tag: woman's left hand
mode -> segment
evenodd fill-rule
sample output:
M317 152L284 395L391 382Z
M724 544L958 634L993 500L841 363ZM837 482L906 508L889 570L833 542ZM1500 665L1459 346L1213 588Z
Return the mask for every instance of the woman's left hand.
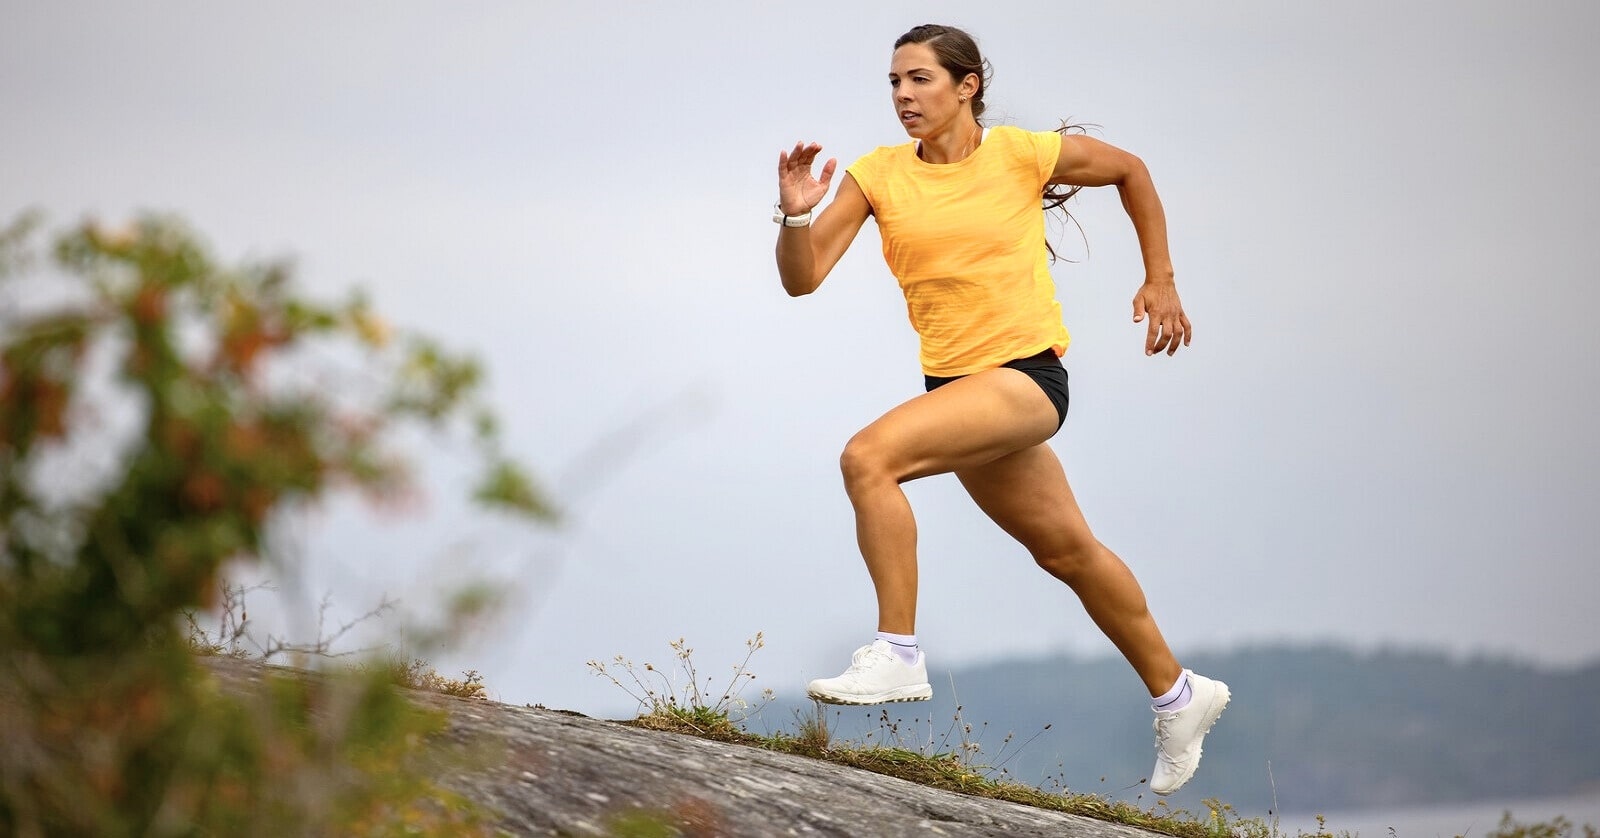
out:
M1188 346L1192 337L1192 327L1183 309L1174 283L1170 280L1163 282L1147 280L1133 297L1133 319L1135 323L1144 322L1149 317L1145 349L1147 357L1163 351L1171 357L1178 349L1180 344Z

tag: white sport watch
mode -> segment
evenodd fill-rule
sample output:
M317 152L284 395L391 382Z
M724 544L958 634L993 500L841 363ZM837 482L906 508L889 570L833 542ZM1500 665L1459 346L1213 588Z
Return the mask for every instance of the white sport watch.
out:
M773 222L788 227L797 228L810 226L812 217L811 209L799 215L786 215L779 204L775 202L774 209Z

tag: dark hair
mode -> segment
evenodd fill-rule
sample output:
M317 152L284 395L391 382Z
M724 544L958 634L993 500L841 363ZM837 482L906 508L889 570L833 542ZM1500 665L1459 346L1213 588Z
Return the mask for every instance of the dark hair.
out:
M974 38L966 32L956 27L936 24L922 24L914 27L894 41L895 50L909 43L923 44L930 47L942 67L958 82L970 74L979 76L979 88L971 97L973 117L980 120L986 107L983 99L993 75L993 68L982 55ZM1042 192L1042 206L1045 211L1059 209L1065 220L1078 224L1064 205L1081 190L1082 186L1057 186L1047 185ZM1065 136L1070 133L1086 133L1084 126L1064 121L1057 131ZM1046 246L1053 261L1057 257L1054 250L1047 240Z
M1059 210L1064 220L1076 226L1087 248L1087 239L1082 227L1066 207L1066 203L1080 192L1083 185L1054 185L1046 184L1042 194L1042 208L1047 214L1051 209ZM1055 130L1064 137L1072 133L1087 134L1087 126L1063 120L1062 125ZM1056 259L1057 255L1047 237L1046 246L1052 261Z

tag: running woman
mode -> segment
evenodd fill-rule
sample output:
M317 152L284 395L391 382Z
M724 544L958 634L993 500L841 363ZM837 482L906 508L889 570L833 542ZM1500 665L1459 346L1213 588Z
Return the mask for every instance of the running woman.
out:
M980 509L1027 549L1041 568L1073 589L1096 624L1126 658L1152 695L1157 756L1150 783L1157 795L1174 792L1194 776L1203 739L1230 699L1228 687L1180 667L1149 612L1143 591L1125 564L1092 535L1048 440L1062 427L1068 407L1067 374L1059 359L1069 342L1050 272L1043 208L1080 187L1116 186L1140 243L1146 277L1133 298L1133 321L1147 323L1145 355L1173 354L1193 336L1175 287L1161 202L1140 158L1091 137L1060 131L1034 132L980 123L988 81L985 62L971 36L953 27L923 24L897 39L888 76L894 111L912 141L870 152L848 167L831 204L811 218L829 190L838 162L831 158L813 175L821 145L801 141L779 155L776 260L783 287L791 296L809 294L819 287L871 215L879 228L884 258L904 292L911 322L918 334L926 393L897 406L855 434L841 454L841 471L855 515L857 540L875 588L878 606L878 636L856 652L843 675L811 681L807 693L822 702L864 705L931 698L924 656L914 633L918 575L915 520L900 483L931 475L953 472Z

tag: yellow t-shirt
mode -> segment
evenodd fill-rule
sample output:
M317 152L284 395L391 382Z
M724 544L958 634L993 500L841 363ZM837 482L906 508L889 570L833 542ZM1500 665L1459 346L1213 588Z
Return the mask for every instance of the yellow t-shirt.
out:
M864 191L880 230L884 258L905 294L909 319L920 337L922 370L928 375L944 377L971 374L1052 348L1060 356L1070 343L1048 266L1041 195L1059 156L1062 137L1054 131L1032 132L1009 126L992 127L976 151L954 164L929 164L916 155L916 142L880 148L860 158L846 169Z

